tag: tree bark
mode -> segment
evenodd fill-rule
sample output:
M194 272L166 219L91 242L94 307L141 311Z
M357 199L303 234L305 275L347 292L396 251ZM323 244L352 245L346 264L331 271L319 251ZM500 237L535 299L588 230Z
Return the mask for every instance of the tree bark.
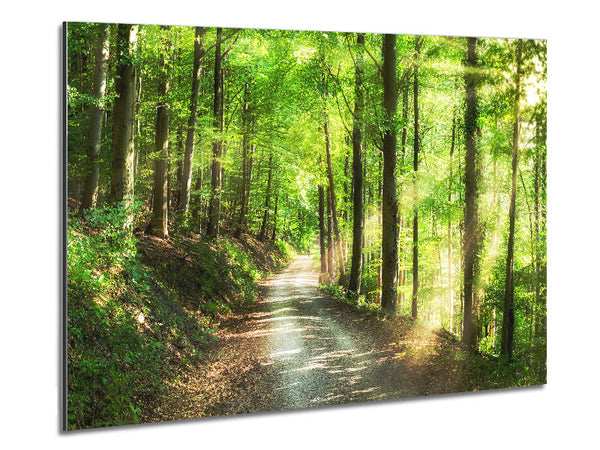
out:
M414 83L413 86L414 108L414 137L413 141L414 157L413 163L414 175L413 181L414 195L413 237L413 284L411 310L413 320L416 320L418 315L418 299L419 277L419 241L418 226L419 222L418 217L418 193L417 176L419 165L419 149L420 145L419 124L418 89L418 61L421 43L421 39L418 35L415 39Z
M333 236L332 213L331 205L332 199L332 193L328 187L326 191L327 203L327 258L328 278L330 283L334 278L334 264L333 251L334 253L333 244Z
M517 65L516 70L516 92L514 110L514 115L512 153L512 175L511 192L509 212L509 231L507 256L503 316L501 350L501 354L506 356L510 360L512 359L513 349L514 327L514 281L513 277L514 273L514 245L516 198L518 164L519 132L520 94L522 55L522 41L518 40L516 44L517 47L516 52Z
M397 302L397 286L396 282L398 258L397 244L398 239L396 179L396 133L395 118L397 110L397 84L396 67L397 53L396 44L397 38L395 34L385 34L383 45L383 83L384 93L383 104L385 112L385 127L383 145L383 184L382 219L382 284L381 305L383 310L395 314Z
M240 211L237 226L235 232L235 237L240 238L245 229L246 215L248 198L247 196L249 181L249 119L250 112L249 107L249 85L246 81L244 89L244 102L241 115L242 117L242 131L243 135L242 142L242 160L241 164L242 174L242 182L240 196Z
M364 37L364 33L357 33L357 42L358 50L356 58L355 77L355 99L352 144L353 144L352 169L352 174L353 218L352 228L353 232L351 268L347 293L348 298L358 298L360 291L362 271L363 219L363 208L362 197L363 193L362 136L364 100L362 81L363 75L363 59Z
M268 174L264 208L263 218L260 230L259 237L259 241L264 241L266 237L267 233L267 229L269 216L270 207L271 185L272 180L273 160L273 155L274 154L270 153L269 158L269 169Z
M453 292L453 281L452 258L452 233L451 235L452 222L449 218L447 225L447 238L448 242L447 255L448 277L449 308L449 331L452 332L453 328L454 305ZM452 185L453 169L452 164L455 147L456 127L456 111L453 115L450 153L449 170L448 203L450 208L452 205Z
M276 183L275 207L274 211L273 220L273 226L271 238L272 241L275 241L277 234L277 225L278 205L278 200L279 196L278 187L278 183Z
M119 59L116 70L116 78L115 88L117 96L114 103L111 186L110 203L122 203L126 207L132 206L134 191L134 120L136 76L136 69L132 61L136 47L138 26L136 25L118 24L117 43ZM126 221L126 226L130 226L133 218L130 214Z
M320 264L321 270L319 282L325 282L328 271L327 263L326 248L326 228L325 205L325 195L324 188L322 185L318 185L319 209L319 234L320 256ZM321 162L319 158L319 167Z
M474 269L477 261L477 239L478 213L477 202L478 192L477 169L477 154L476 141L478 112L477 107L477 67L476 38L468 37L467 42L467 61L465 77L466 96L465 129L465 146L466 150L465 161L465 207L464 250L464 306L463 335L462 340L464 344L473 346L476 342L473 323Z
M198 100L199 88L202 75L202 62L205 52L203 48L203 42L206 32L206 28L202 27L196 27L195 31L192 88L190 102L190 114L188 118L186 140L178 207L181 212L187 213L189 209L192 180L192 173L195 135L198 107Z
M87 161L88 165L85 181L81 205L82 209L92 208L96 206L98 191L99 167L98 163L104 107L103 104L106 88L106 78L110 49L110 43L108 34L109 30L109 24L99 24L97 39L92 96L94 97L95 102L91 107L88 131Z
M169 91L169 80L167 72L167 58L171 48L171 44L168 38L164 44L166 55L162 57L159 64L158 97L155 142L155 149L159 156L155 159L154 182L153 209L153 224L152 228L153 234L164 239L168 237L168 209L167 205L168 197L168 181L169 111L167 100L167 96ZM170 27L164 26L160 29L167 34L169 31Z
M211 195L209 205L209 219L207 227L207 235L211 237L218 237L221 205L222 169L221 165L222 149L222 140L218 136L213 144L211 175ZM219 133L223 131L223 116L221 112L222 105L221 86L222 86L221 79L222 71L221 64L222 60L221 51L222 28L217 28L216 44L215 49L214 82L213 84L214 92L213 112L214 116L213 127L215 132Z
M337 256L339 273L340 274L338 283L342 285L344 284L345 272L343 255L342 250L342 245L337 215L337 209L331 158L331 144L327 117L324 123L324 131L326 146L327 172L329 183L329 191L330 199L329 204L331 213L330 215L332 222L332 228L335 239L335 251Z

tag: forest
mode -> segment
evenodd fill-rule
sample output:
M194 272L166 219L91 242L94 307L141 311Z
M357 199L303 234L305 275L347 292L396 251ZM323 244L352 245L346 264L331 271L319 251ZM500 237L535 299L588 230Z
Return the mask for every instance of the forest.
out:
M324 296L310 318L333 302L354 318L349 337L387 334L396 343L416 331L434 342L427 351L437 369L415 370L415 388L409 395L390 390L385 397L367 397L344 391L328 403L341 403L346 396L361 400L540 384L546 383L546 41L542 40L91 23L66 24L67 279L67 428L72 429L315 405L278 399L232 410L224 406L234 394L222 393L213 409L195 413L156 413L175 406L160 406L202 367L204 371L232 319L278 290L264 287L279 274L294 275L299 291L286 296L286 308L303 311L288 298ZM246 375L243 381L229 381L223 391L244 392L268 378L265 367L240 369L253 347L239 346L246 354L220 360ZM422 388L423 379L438 380L458 366L462 378L450 387ZM315 289L302 281L308 272L316 274ZM209 386L215 397L222 387ZM381 348L379 337L369 346Z

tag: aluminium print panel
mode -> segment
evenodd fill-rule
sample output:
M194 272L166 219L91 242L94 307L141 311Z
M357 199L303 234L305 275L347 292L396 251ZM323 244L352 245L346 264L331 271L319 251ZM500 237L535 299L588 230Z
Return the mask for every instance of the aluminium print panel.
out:
M546 40L386 34L71 22L65 24L66 231L64 428L70 430L475 391L546 383Z

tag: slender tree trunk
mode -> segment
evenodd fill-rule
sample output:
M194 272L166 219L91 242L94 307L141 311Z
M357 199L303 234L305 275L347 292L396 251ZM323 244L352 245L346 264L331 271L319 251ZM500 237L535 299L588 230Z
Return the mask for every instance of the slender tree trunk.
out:
M378 263L377 268L376 291L375 303L378 305L381 305L381 287L382 263L383 265L382 256L382 249L383 248L379 247L377 257ZM377 195L377 228L381 229L382 225L383 205L382 207L383 197L383 180L381 177L378 182ZM377 173L383 173L383 163L381 153L378 156L378 169ZM371 254L369 259L373 259L373 255Z
M343 212L342 210L343 221L347 223L348 221L348 213L349 193L349 186L348 182L349 176L349 169L350 151L348 150L345 155L344 174L343 188L344 192L343 203L344 201ZM344 258L346 253L344 249Z
M183 152L184 148L183 139L183 123L178 127L177 138L177 169L175 175L175 185L177 189L173 188L171 192L171 200L170 202L174 210L175 209L179 209L180 201L180 196L182 180L183 172Z
M402 98L403 96L402 109L402 121L403 125L402 129L401 142L402 155L401 170L404 170L408 129L409 94L409 88L410 84L407 80L403 85ZM398 272L398 285L402 288L406 283L408 274L405 265L407 260L406 249L403 238L401 240L402 228L410 226L409 220L404 221L402 213L399 217L399 240L400 252L399 259L401 262L401 267ZM404 294L401 289L398 296L400 304L402 304L404 300Z
M324 123L324 130L326 146L327 170L329 183L330 207L333 232L335 239L335 249L338 261L338 267L340 275L338 283L341 285L345 284L345 272L343 255L342 250L342 245L337 215L337 209L331 159L331 144L327 117Z
M182 213L188 213L190 202L190 194L192 182L192 173L194 150L194 146L198 108L198 98L199 90L202 74L202 60L204 56L203 42L206 32L206 28L202 27L196 27L195 31L192 88L190 102L190 112L187 124L187 131L184 157L178 208Z
M264 208L263 218L260 230L259 236L259 240L262 241L266 238L270 207L271 186L273 166L273 155L274 154L270 153L269 158L269 169L268 174Z
M123 202L124 207L129 207L133 204L134 186L134 156L135 152L134 139L134 122L136 75L136 69L132 62L133 56L136 48L138 25L118 24L117 43L119 59L116 70L116 78L115 88L117 96L114 103L111 187L110 203L118 203ZM126 221L126 226L130 226L133 218L131 214Z
M358 298L360 291L362 271L363 220L363 207L362 198L363 192L362 137L364 98L362 83L363 75L363 59L364 37L364 33L357 33L357 40L358 50L356 58L355 77L355 101L352 143L353 143L352 175L353 187L352 191L353 199L353 230L352 251L351 268L347 296L350 298Z
M453 288L452 250L452 236L451 232L452 224L451 218L449 218L447 225L447 238L448 244L447 255L448 277L449 314L449 331L452 332L453 328L454 307ZM450 152L449 171L448 201L449 207L452 207L452 189L453 167L453 156L455 148L456 126L456 110L453 115L451 142Z
M540 230L545 230L546 222L546 135L547 133L545 113L542 120L536 119L536 137L537 145L535 157L536 164L535 165L536 189L535 193L536 199L536 281L537 311L535 336L539 338L546 338L546 295L541 288L541 283L545 284L545 276L546 264L542 259L546 252L546 239L545 234Z
M167 101L167 97L169 89L169 80L167 70L167 56L171 49L171 44L167 38L165 45L166 55L162 57L159 66L158 97L155 142L155 149L159 156L155 159L152 231L154 235L163 238L168 237L168 209L167 205L168 195L168 160L169 154L168 150L169 140L169 110ZM165 33L169 32L170 27L164 26L160 29Z
M522 40L517 41L516 95L514 110L515 115L513 129L512 160L512 177L511 192L509 212L509 231L507 255L503 317L501 349L501 354L507 356L511 361L513 350L514 320L514 278L513 280L515 217L518 163L519 133L520 94L522 56Z
M278 188L275 197L275 207L273 219L273 226L271 238L272 241L275 241L277 234L276 236L277 230L277 225L278 205L278 201L279 195ZM278 186L277 184L276 182L276 186Z
M255 144L251 144L250 146L248 158L247 176L246 193L246 202L245 211L244 226L247 227L247 223L248 221L247 216L249 212L250 206L251 190L253 179L253 164L255 149Z
M322 185L318 185L319 207L319 234L320 256L320 276L319 283L325 282L327 277L328 271L327 263L326 246L326 228L325 195L324 188ZM319 159L319 167L321 164L320 157Z
M411 311L413 320L416 320L418 315L418 299L419 277L419 231L418 226L419 222L418 217L418 191L417 176L419 165L419 149L420 145L419 124L418 85L418 63L421 41L421 37L417 36L415 40L414 82L413 86L414 108L414 138L413 142L414 156L413 166L414 172L413 184L414 192L414 205L413 228L413 285Z
M397 302L397 295L396 282L398 258L398 239L396 179L396 129L394 121L397 109L397 87L396 64L397 56L396 43L397 37L393 34L385 34L383 48L383 79L384 97L383 102L386 124L384 133L383 152L383 167L382 256L382 309L395 314Z
M92 208L96 206L98 191L99 167L98 163L104 107L103 104L106 87L106 78L109 56L110 45L108 33L110 28L108 24L98 24L97 44L95 58L95 63L92 95L96 101L91 107L88 131L88 147L87 145L88 171L85 180L81 206L82 209Z
M366 231L365 233L366 225L366 216L363 210L362 221L362 227L361 227L363 231L362 236L362 246L361 244L362 252L362 270L364 271L367 266L367 262L368 262L367 258L368 254L366 251ZM362 201L363 205L366 204L366 185L363 181L367 179L367 164L363 164L363 178Z
M134 143L134 148L139 150L135 152L134 159L134 168L133 166L134 177L137 176L141 151L139 143L141 135L141 116L140 111L142 91L142 86L143 82L142 77L139 71L136 74L136 90L134 114L135 118ZM145 153L144 155L143 162L146 163Z
M220 205L222 181L221 159L222 155L222 141L220 137L217 137L213 145L211 173L211 195L209 205L207 235L211 237L217 237L219 232L220 210ZM222 106L221 101L222 98L221 93L221 64L222 60L221 53L221 44L222 28L217 28L217 32L215 52L214 79L213 87L214 89L214 95L213 112L214 116L213 127L216 133L223 132L223 125L221 111Z
M235 237L240 238L243 231L245 231L246 212L248 199L246 195L248 191L249 177L249 135L249 84L246 82L244 90L244 103L242 113L242 130L243 134L242 143L242 160L241 164L242 172L242 182L241 189L240 210L237 227L236 226Z
M474 266L476 266L477 252L477 231L478 221L477 198L478 194L477 175L477 154L476 141L478 112L477 111L477 82L476 75L477 65L476 38L468 37L467 42L467 64L465 78L466 93L465 134L465 146L466 150L465 163L465 208L464 249L464 300L463 343L470 345L475 345L475 336L473 322Z
M334 259L333 255L334 251L333 244L333 234L332 211L332 195L331 191L328 187L326 191L327 201L327 261L329 282L332 282L334 278Z

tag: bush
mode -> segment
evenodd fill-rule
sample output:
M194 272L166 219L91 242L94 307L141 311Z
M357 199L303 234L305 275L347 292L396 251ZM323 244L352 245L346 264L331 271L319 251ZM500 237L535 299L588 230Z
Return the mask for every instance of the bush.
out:
M192 316L184 311L153 281L154 277L139 261L136 248L137 240L130 229L124 226L131 211L121 207L91 209L81 217L69 216L67 261L68 273L67 303L68 427L72 429L134 423L139 422L142 409L164 388L166 361L171 358L196 359L203 355L199 349L211 340L211 333Z

